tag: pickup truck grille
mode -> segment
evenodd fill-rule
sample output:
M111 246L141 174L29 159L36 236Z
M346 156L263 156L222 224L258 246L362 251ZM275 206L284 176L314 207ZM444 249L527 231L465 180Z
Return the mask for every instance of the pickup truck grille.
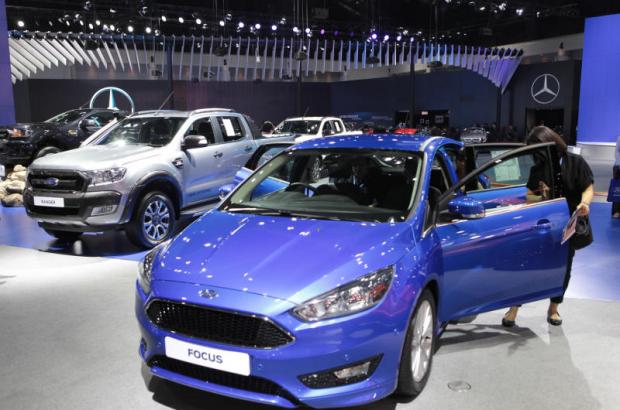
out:
M87 180L83 176L76 172L66 171L47 171L31 170L28 175L28 180L33 189L39 191L62 192L68 192L85 191L87 187Z

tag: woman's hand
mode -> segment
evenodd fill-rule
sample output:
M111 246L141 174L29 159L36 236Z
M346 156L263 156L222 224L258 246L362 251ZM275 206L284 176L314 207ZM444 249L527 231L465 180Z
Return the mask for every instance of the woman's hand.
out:
M589 215L590 211L589 204L583 202L579 204L577 208L577 212L578 216L585 216Z

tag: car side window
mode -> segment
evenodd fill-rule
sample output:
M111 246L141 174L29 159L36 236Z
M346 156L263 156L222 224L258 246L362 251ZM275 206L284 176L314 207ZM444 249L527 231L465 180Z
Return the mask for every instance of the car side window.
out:
M325 121L325 122L322 129L323 135L329 135L333 133L333 130L331 125L329 121Z
M339 121L332 121L333 128L335 129L335 133L339 133L343 132L343 130Z
M209 144L215 144L216 141L212 124L209 117L203 118L194 121L186 133L186 135L200 135L204 136Z
M505 160L497 160L493 166L477 174L473 181L467 181L466 195L479 200L484 204L485 209L491 210L510 206L528 204L554 199L555 195L552 161L546 146L532 150L526 151L512 158Z
M88 116L84 119L90 120L94 120L98 127L102 127L112 120L114 117L113 113L109 112L98 112L100 113L95 113Z
M245 138L245 133L241 124L238 117L232 116L227 116L223 117L216 117L219 124L224 141L225 142L231 142L239 140Z

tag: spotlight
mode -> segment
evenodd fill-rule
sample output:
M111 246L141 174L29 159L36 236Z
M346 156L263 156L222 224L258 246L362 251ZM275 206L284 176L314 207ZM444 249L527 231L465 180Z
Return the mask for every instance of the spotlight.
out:
M501 11L505 11L507 8L507 3L505 2L503 2L498 5L498 9Z
M522 16L524 12L524 9L522 8L518 8L516 9L516 13L518 16Z
M195 22L197 25L201 25L202 24L202 20L200 18L196 18Z
M127 31L130 33L133 33L134 29L132 25L130 25L127 27Z
M84 22L81 20L80 19L79 24L82 26L84 26Z
M103 24L103 30L106 31L110 28L108 26L107 24Z
M116 9L110 8L109 11L111 14L115 14L117 12Z
M220 20L219 22L219 26L223 27L225 26L225 22L224 20Z
M306 34L310 34L311 30L310 28L306 28L305 31Z
M20 20L18 22L17 20L17 25L19 28L23 28L25 25L24 21Z
M162 15L161 18L162 21L165 22L167 21L167 17L164 15Z
M261 26L261 25L260 23L256 23L254 26L254 27L256 30L260 30Z
M323 28L320 29L320 34L323 35L325 34L325 29Z
M390 37L388 34L385 34L383 38L383 41L388 41Z
M238 24L238 28L241 29L245 27L245 24L244 23L240 21Z
M64 22L67 24L65 25L70 26L70 22L68 20Z
M276 24L272 24L271 26L271 30L274 31L278 30L277 29L277 25Z
M231 13L227 13L225 17L225 20L228 21L232 21L232 15Z
M50 19L48 22L49 26L53 26L53 23Z
M377 34L376 33L372 33L371 35L371 39L374 40L378 39L377 38Z
M96 26L100 26L101 24L100 20L96 20L95 23Z
M299 31L299 29L296 25L294 28L293 26L293 31L294 33L298 33Z
M486 10L486 6L480 6L479 9L481 11L485 11Z
M148 7L146 6L142 6L138 11L139 14L144 17L146 16L148 12Z
M397 34L396 41L400 42L402 40L402 36L399 34L398 36Z
M182 24L184 23L184 18L182 17L178 17L178 22Z
M92 2L90 1L85 1L83 7L84 10L86 11L90 11L92 7Z
M160 34L160 30L156 29L154 33L155 33L156 36L159 36Z
M112 24L109 26L110 30L114 31L115 30L115 26Z
M409 32L407 32L409 31L405 29L404 31L403 29L402 35L407 36Z
M145 30L146 34L151 34L152 30L150 27L146 27Z
M282 17L280 21L281 26L282 25L286 24L287 21L285 17Z

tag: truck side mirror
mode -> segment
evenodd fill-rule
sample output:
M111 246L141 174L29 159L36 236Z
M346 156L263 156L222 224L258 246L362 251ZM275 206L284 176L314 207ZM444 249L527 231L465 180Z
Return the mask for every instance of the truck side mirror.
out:
M96 121L92 119L82 119L84 120L80 121L79 126L81 129L86 130L89 128L99 127Z
M184 150L206 147L208 144L206 137L201 135L188 135L184 137L181 148Z

